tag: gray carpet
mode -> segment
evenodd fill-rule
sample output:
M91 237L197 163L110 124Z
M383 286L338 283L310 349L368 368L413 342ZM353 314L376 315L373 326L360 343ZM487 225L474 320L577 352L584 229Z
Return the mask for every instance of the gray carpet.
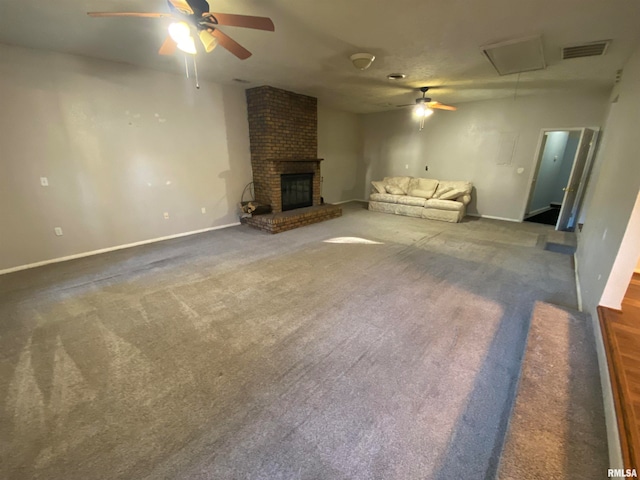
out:
M534 309L518 391L500 466L499 480L606 479L609 465L604 416L598 365L594 355L595 347L590 318L581 313L540 302Z
M543 250L552 226L473 219L454 224L369 212L359 204L349 204L341 218L272 236L243 226L0 276L0 479L396 479L493 478L496 473L532 311L537 300L575 308L576 298L571 256Z

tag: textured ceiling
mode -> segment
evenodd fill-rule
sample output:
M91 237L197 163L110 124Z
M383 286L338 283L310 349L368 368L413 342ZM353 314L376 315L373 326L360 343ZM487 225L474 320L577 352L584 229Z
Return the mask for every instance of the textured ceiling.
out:
M512 96L581 89L599 91L611 88L617 73L640 40L640 0L398 0L394 2L379 0L261 0L209 0L213 12L271 16L277 29L274 33L232 27L220 28L254 53L243 62L220 48L198 58L198 69L201 76L223 84L233 84L235 79L248 80L247 87L267 84L318 97L325 104L348 111L369 112L395 109L397 104L411 103L418 95L417 88L423 85L438 87L429 93L434 100L456 105L462 102ZM88 18L86 11L113 11L168 12L165 0L0 0L0 43L57 51L146 66L179 74L184 71L182 55L163 57L156 54L166 34L167 20L136 18ZM547 66L545 70L500 77L480 51L481 46L531 35L542 35ZM562 46L607 39L613 40L606 54L601 57L560 60ZM359 71L350 64L349 55L363 51L373 53L377 58L367 71ZM403 72L408 77L400 82L387 80L386 75L393 72Z

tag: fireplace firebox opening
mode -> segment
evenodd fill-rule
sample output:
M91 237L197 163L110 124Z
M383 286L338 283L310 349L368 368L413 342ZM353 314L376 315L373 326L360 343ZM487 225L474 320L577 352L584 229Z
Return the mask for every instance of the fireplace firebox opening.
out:
M313 173L296 174L281 174L281 185L282 211L286 211L305 207L309 207L313 205Z

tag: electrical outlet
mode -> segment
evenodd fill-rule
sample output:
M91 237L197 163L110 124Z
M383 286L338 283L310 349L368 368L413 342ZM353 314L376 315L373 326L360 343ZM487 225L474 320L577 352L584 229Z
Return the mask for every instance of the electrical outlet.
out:
M169 219L169 214L168 212L164 212L164 218L165 220Z
M40 177L40 181L41 185L42 186L46 187L49 186L48 179L47 177Z
M54 230L56 236L61 236L63 235L63 231L62 228L58 227L55 227Z
M206 208L204 207L201 208L201 213L204 214L206 214Z
M409 169L409 165L407 163L405 166L405 169Z

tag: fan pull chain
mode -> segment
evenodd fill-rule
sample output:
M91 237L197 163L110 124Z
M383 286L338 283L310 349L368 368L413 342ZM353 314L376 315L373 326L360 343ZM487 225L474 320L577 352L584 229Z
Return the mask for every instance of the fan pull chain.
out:
M189 76L189 71L187 57L185 54L184 59L185 65L186 77L188 80Z
M200 88L198 78L198 74L196 60L195 56L194 55L193 60L194 69L196 84L196 88L198 89Z

